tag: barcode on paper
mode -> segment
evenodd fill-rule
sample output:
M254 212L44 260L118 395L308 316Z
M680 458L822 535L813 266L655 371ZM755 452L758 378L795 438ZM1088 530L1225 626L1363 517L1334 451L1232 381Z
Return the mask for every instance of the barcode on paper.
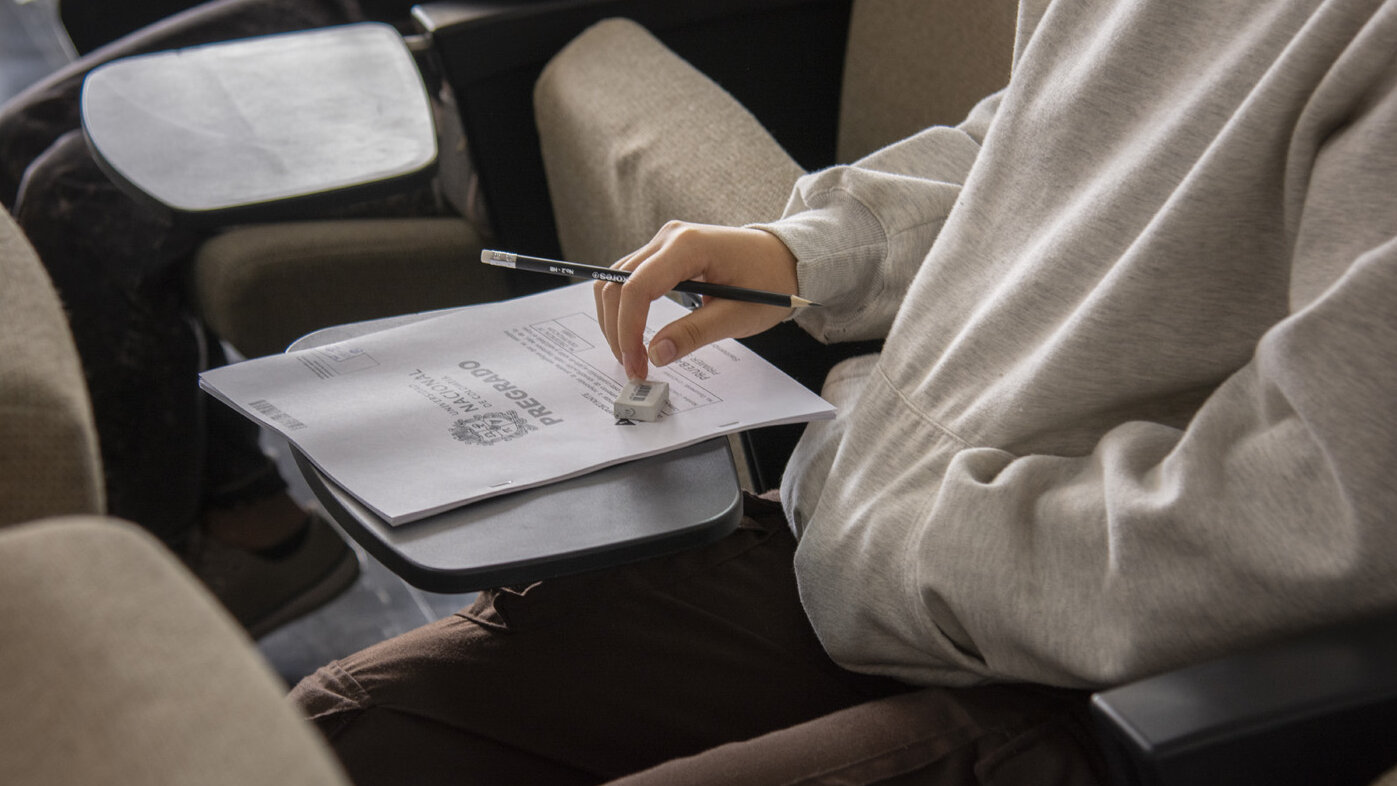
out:
M249 403L250 407L256 410L268 419L280 424L289 431L293 431L307 428L306 424L287 414L263 398Z

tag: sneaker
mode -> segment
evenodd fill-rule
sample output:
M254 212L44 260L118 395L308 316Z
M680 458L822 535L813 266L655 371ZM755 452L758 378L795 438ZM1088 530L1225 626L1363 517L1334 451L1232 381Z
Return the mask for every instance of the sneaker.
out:
M207 537L197 537L186 554L186 563L252 636L257 639L329 602L353 584L359 573L358 556L318 513L311 513L303 536L292 547L274 555L232 547Z

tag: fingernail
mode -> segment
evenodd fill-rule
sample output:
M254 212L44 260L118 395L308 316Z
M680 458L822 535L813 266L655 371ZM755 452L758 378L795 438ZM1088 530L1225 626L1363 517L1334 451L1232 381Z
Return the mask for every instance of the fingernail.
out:
M675 360L676 350L674 343L668 339L662 339L651 344L649 350L649 357L651 362L657 366L664 366Z
M622 364L629 378L636 379L634 378L644 379L643 368L644 364L643 360L638 362L636 356L632 353L622 352Z

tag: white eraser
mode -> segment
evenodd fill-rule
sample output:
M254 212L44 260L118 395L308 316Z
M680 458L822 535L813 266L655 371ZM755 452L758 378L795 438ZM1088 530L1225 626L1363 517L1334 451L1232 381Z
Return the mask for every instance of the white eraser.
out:
M614 416L619 419L653 421L658 419L668 401L668 383L660 381L630 380L622 389L613 406Z

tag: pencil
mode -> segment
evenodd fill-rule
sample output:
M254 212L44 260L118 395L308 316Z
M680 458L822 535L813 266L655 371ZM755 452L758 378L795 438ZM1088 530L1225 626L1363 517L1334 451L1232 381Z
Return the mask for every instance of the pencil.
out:
M482 250L481 261L487 264L508 268L576 278L623 283L629 278L630 272L622 270L534 257L496 250ZM688 280L675 285L673 291L790 308L819 307L818 303L793 295Z

